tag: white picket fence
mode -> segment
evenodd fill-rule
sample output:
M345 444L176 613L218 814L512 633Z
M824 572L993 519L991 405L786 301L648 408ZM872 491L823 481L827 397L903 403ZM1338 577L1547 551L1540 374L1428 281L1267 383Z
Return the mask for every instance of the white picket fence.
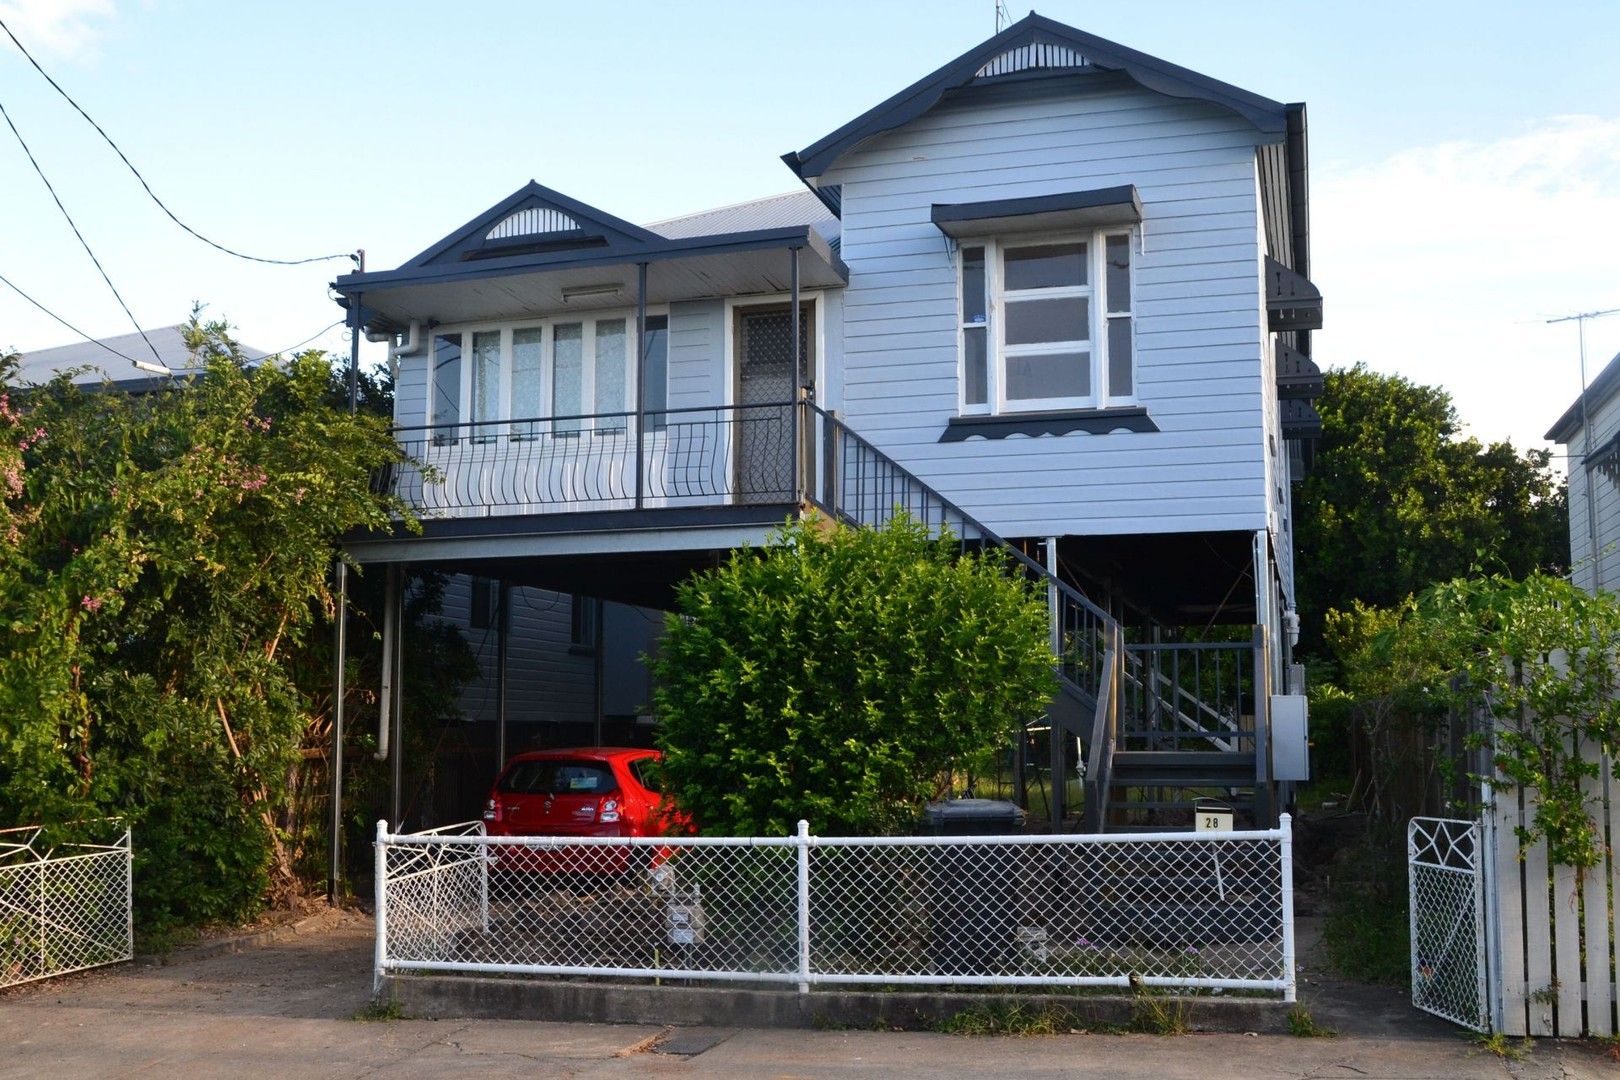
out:
M1603 862L1585 871L1550 864L1545 840L1521 850L1515 829L1532 823L1536 791L1512 789L1491 794L1484 823L1487 836L1486 895L1493 957L1491 982L1496 992L1494 1027L1512 1036L1611 1036L1617 1033L1615 964L1620 961L1620 924L1617 920L1616 899L1620 894L1620 783L1612 777L1612 761L1603 759L1599 775L1584 781L1589 811L1607 833Z

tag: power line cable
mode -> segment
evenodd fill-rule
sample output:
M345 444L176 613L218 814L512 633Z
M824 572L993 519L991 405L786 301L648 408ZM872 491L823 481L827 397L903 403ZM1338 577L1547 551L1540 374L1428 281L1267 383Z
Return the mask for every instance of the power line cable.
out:
M352 253L341 253L298 259L279 259L254 256L232 249L201 234L183 221L159 198L145 178L110 135L69 95L39 63L1 18L0 26L33 67L104 140L136 178L152 201L180 228L202 242L222 252L244 260L267 264L287 266L354 258Z
M344 323L347 319L338 319L317 331L301 341L289 347L266 354L267 356L278 355L286 355L308 344L334 328Z
M65 206L2 103L0 103L0 114L15 137L66 220L117 301L151 351L158 365L165 366L161 356L144 331L112 281Z
M60 324L89 342L133 364L138 363L135 359L111 347L101 340L92 337L47 307L1 274L0 281L36 308Z

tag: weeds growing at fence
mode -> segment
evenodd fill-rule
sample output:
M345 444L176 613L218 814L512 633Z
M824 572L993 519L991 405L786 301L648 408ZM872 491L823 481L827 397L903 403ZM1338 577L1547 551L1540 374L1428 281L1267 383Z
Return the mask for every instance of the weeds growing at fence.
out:
M1335 1030L1319 1025L1305 1006L1296 1004L1290 1011L1287 1018L1290 1035L1301 1038L1334 1038L1338 1035Z
M1474 1038L1476 1045L1501 1059L1511 1061L1522 1061L1527 1057L1533 1046L1533 1041L1527 1037L1516 1042L1511 1041L1503 1032L1477 1034Z
M397 1000L389 999L385 1000L375 1000L363 1006L350 1017L356 1022L395 1022L406 1018L403 1008Z
M1134 993L1129 1030L1133 1032L1166 1036L1187 1034L1190 1029L1189 1009L1186 1002L1181 998L1153 988L1139 986Z
M1061 1034L1076 1030L1068 1011L1056 1005L1037 1006L1018 1003L989 1003L964 1010L942 1020L937 1025L937 1030L945 1033L969 1036L1007 1035L1028 1037Z

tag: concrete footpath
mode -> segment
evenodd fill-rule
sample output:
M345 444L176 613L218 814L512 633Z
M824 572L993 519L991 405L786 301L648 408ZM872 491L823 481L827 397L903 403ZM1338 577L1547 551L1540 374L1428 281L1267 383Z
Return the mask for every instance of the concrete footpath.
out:
M1398 995L1307 983L1318 996L1315 1015L1341 1028L1337 1039L1233 1035L1156 1036L1087 1034L1022 1038L855 1031L760 1031L515 1021L361 1020L370 988L370 923L349 915L306 922L304 932L231 952L216 948L177 953L166 963L137 963L0 993L0 1077L186 1076L281 1076L320 1077L477 1075L483 1077L966 1077L1271 1078L1435 1078L1443 1080L1615 1077L1620 1067L1597 1046L1545 1041L1519 1063L1496 1058L1459 1032L1400 1008Z

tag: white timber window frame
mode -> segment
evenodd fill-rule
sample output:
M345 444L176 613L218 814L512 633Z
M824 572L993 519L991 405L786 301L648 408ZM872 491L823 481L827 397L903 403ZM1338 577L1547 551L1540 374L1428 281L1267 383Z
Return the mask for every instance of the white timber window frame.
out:
M564 313L540 318L450 325L434 328L429 350L430 371L423 423L435 427L434 441L439 443L464 438L484 442L506 434L517 440L543 434L574 437L587 428L600 435L623 434L629 424L606 417L592 424L584 420L553 421L557 415L634 414L637 388L636 312L634 308ZM624 332L622 387L623 399L617 408L598 410L598 325L622 321ZM579 326L581 365L579 406L559 413L556 407L557 328ZM438 372L440 339L460 341L457 399L443 400ZM538 348L537 386L529 389L533 399L519 402L514 397L522 387L514 386L520 338L525 348ZM669 305L648 305L647 320L663 319L666 354L663 367L667 398ZM649 431L663 427L659 421L648 423ZM493 377L482 361L492 360ZM548 423L514 423L542 419Z
M1116 226L1087 231L962 239L956 246L958 391L958 411L964 417L1133 406L1138 404L1134 304L1136 289L1135 228ZM1038 248L1059 248L1085 244L1084 281L1020 289L1007 287L1007 253ZM1009 305L1083 300L1086 308L1084 338L1007 341ZM1009 360L1084 356L1085 392L1036 396L1009 394Z

